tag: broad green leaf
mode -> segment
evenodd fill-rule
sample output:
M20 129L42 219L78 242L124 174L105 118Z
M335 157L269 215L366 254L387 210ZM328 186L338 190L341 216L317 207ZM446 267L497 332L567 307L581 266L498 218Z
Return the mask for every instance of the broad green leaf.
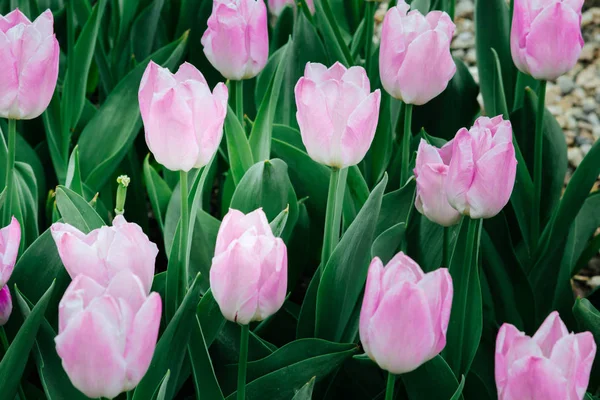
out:
M245 213L248 213L262 207L268 219L273 220L284 208L289 207L289 215L285 229L282 236L286 241L290 236L298 217L298 210L296 194L288 176L288 169L286 163L279 159L273 159L258 162L249 169L237 186L231 202L231 208L239 210Z
M452 398L459 388L459 384L456 377L447 363L439 354L431 360L430 360L414 371L401 375L402 381L411 400L446 400ZM435 384L432 384L432 377L435 377ZM462 398L459 393L458 399Z
M152 360L147 373L137 386L134 393L133 400L143 400L151 398L156 387L156 383L165 375L166 371L170 370L172 375L169 381L166 398L170 399L174 397L177 380L186 352L188 343L193 326L197 322L194 316L200 295L199 275L194 281L174 316L158 341Z
M316 313L317 299L321 273L321 266L319 266L315 272L309 284L303 301L298 319L297 331L296 335L298 339L311 338L315 336Z
M288 38L292 35L294 27L295 8L293 4L286 4L278 16L270 36L269 45L269 53L272 54L277 50L284 46L288 42Z
M270 226L274 236L281 237L282 234L287 224L290 213L289 205L284 209L270 222Z
M481 220L472 220L465 217L462 222L459 235L453 250L449 268L453 283L454 291L453 305L447 333L447 345L444 351L444 356L455 375L462 375L468 372L480 342L483 325L482 302L482 295L479 274L479 250L481 229Z
M44 319L44 315L46 310L54 288L53 282L40 299L22 325L0 363L0 391L5 398L12 399L16 395L19 384L27 363L28 356L34 345L37 332ZM13 292L19 303L24 301L21 297L16 285Z
M148 154L144 160L143 168L144 176L144 181L153 212L162 232L164 229L164 219L172 192L170 188L154 168L150 165L149 160L150 154Z
M35 175L30 165L22 162L15 162L14 179L15 189L11 193L13 197L12 202L13 214L21 222L21 251L35 240L38 236L38 212L37 183Z
M66 144L62 137L60 97L56 90L47 108L42 115L42 118L46 134L50 156L59 182L64 182L66 174L67 162L66 158L68 154L64 150Z
M231 107L228 107L228 111L225 120L224 126L231 172L236 185L240 182L245 173L254 163L254 159L251 148L243 128Z
M114 89L81 134L79 141L81 168L82 177L85 183L95 190L101 188L117 166L119 161L126 155L141 126L141 120L137 95L142 75L150 59L159 64L172 68L177 64L183 53L187 42L187 34L176 41L160 49L135 67Z
M432 0L413 0L410 2L410 6L411 10L417 10L421 12L421 14L425 15L431 10L431 6Z
M371 253L372 257L379 257L385 265L393 258L401 243L405 240L406 228L406 222L401 222L395 225L394 225L376 237L371 248Z
M296 393L292 399L293 400L311 400L314 387L316 379L316 377L313 377L301 388Z
M157 391L154 396L153 394L153 399L160 400L165 400L166 396L166 392L168 385L168 384L170 377L170 370L167 370L166 374L165 375L160 382L159 386L157 387Z
M68 165L65 183L65 186L81 196L83 196L83 188L81 178L80 168L79 163L79 153L78 148L76 145L71 154Z
M460 383L456 391L452 397L451 396L450 400L458 400L462 398L462 395L465 383L465 377L466 376L462 375Z
M351 318L366 280L368 267L370 260L369 250L373 242L375 230L387 181L387 176L376 186L354 221L347 230L334 250L323 272L317 293L315 335L321 338L335 341L339 341L347 327L352 324Z
M204 338L207 347L210 347L224 325L225 324L225 320L214 297L209 289L202 298L197 308L196 314L202 328Z
M581 331L588 331L592 333L597 347L600 346L600 311L593 306L588 299L577 299L573 307L573 313L579 325ZM593 366L590 376L590 387L594 387L600 384L600 358L596 357Z
M88 233L93 230L101 227L105 225L103 220L84 198L71 190L63 186L58 186L56 192L56 198L57 206L65 222L79 229L85 233Z
M373 142L365 157L366 179L370 187L373 187L382 177L390 162L393 150L393 133L395 130L395 120L391 108L393 103L398 101L394 99L384 90L381 94L381 102L378 122Z
M164 4L164 0L154 0L138 15L131 29L130 42L133 54L137 60L143 60L151 54L156 38L161 11Z
M196 315L196 322L193 326L188 348L189 357L192 365L195 389L196 389L196 399L219 400L225 399L223 395L215 374L210 355L208 351L208 346L205 339L200 321Z
M314 3L316 11L315 14L317 25L324 38L325 47L328 53L330 61L337 60L339 61L347 67L351 67L354 63L349 49L347 44L344 40L341 32L333 12L331 8L329 0L315 0Z

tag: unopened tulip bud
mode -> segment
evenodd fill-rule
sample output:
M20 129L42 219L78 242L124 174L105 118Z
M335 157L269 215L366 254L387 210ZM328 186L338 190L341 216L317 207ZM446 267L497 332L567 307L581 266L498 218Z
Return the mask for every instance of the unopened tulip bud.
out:
M462 214L467 215L474 219L485 218L490 218L498 214L508 202L514 186L517 162L515 156L515 151L512 141L512 129L510 121L504 120L501 115L494 118L482 117L477 119L473 127L469 130L462 128L452 142L452 156L449 166L446 182L446 193L450 204Z
M21 230L20 225L16 218L12 217L10 224L0 230L0 287L4 287L9 280L14 268L19 249L21 236Z
M574 67L578 59L584 44L581 32L581 12L584 0L515 0L511 36L511 50L513 61L519 70L539 80L554 80Z
M338 62L328 69L324 65L317 63L307 63L304 75L297 83L295 89L296 106L298 110L296 115L304 144L310 157L319 163L338 168L344 168L358 164L365 156L373 140L378 121L381 96L379 88L371 93L369 80L364 68L356 66L348 69Z
M443 92L456 71L456 67L450 52L450 44L455 28L454 24L446 12L433 11L424 16L417 10L409 11L409 7L404 0L399 0L398 5L389 9L385 16L382 29L380 51L380 74L383 87L392 97L399 99L409 104L422 105L428 102Z
M0 326L5 325L8 321L12 312L12 300L8 285L4 285L0 290Z
M255 77L266 66L269 50L269 44L267 20L267 10L263 0L214 0L212 12L207 22L208 26L201 40L207 60L226 78L232 80L242 80Z
M590 332L574 334L569 332L557 312L553 312L545 320L533 337L529 337L510 324L504 324L498 332L495 355L495 377L499 400L529 399L534 400L580 400L584 398L596 352L596 345Z
M0 117L12 119L32 119L38 117L49 105L57 82L59 62L59 45L53 30L53 16L51 11L47 10L43 13L32 23L20 10L16 9L5 16L0 16L0 83Z
M361 343L367 355L383 369L395 374L407 373L414 370L441 352L446 344L446 334L449 321L453 295L452 279L447 269L442 268L426 274L422 270L414 261L400 252L384 267L382 261L376 257L370 264L360 317L359 328Z
M245 215L237 210L231 209L224 218L219 230L210 275L210 287L225 319L245 325L253 321L261 321L277 312L284 303L287 287L287 249L282 239L275 237L261 208Z
M217 83L212 94L203 75L192 65L188 63L182 64L174 75L166 68L162 68L153 62L150 62L142 78L138 95L141 114L144 124L146 143L158 162L171 170L188 171L193 168L200 168L209 162L217 150L222 138L224 121L227 111L228 89L223 83Z

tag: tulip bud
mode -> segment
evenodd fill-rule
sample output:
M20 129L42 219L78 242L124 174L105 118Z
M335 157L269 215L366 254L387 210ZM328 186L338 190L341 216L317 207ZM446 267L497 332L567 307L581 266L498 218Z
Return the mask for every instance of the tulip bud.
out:
M53 31L53 16L50 10L46 10L32 23L20 10L16 9L5 16L0 16L0 71L0 117L12 119L32 119L38 117L48 107L56 86L58 74L59 60L59 45Z
M491 119L487 117L481 117L477 119L473 127L469 130L462 128L452 141L452 155L446 180L446 193L450 204L462 214L467 215L474 219L485 218L490 218L498 214L509 201L515 181L517 163L512 138L512 129L510 121L503 120L501 115Z
M442 268L426 274L422 270L411 258L400 252L384 267L382 261L376 257L370 264L360 317L359 330L362 345L367 355L383 369L395 374L410 372L440 353L446 344L446 336L452 303L453 291L452 279L447 269Z
M228 89L222 82L216 85L212 94L204 77L196 68L187 62L181 65L177 73L173 74L167 69L150 62L141 80L138 96L141 114L144 123L146 142L157 161L170 170L188 171L192 168L200 168L208 163L217 150L222 137L224 120L227 112Z
M267 62L269 50L269 45L267 19L267 10L263 0L214 0L212 12L207 22L208 26L201 40L207 60L226 78L232 80L241 80L253 78L264 68Z
M19 249L21 237L21 229L18 220L13 216L9 225L1 229L0 230L0 287L4 287L9 280L14 268Z
M106 287L118 273L124 270L129 270L140 279L146 294L150 291L155 269L155 261L158 251L157 245L152 243L137 224L127 222L124 217L120 215L114 218L112 227L104 226L85 234L69 224L55 223L51 226L51 233L57 246L59 254L68 273L73 280L79 275L85 275L93 279L99 284Z
M414 171L416 179L416 193L415 206L419 212L432 221L446 227L454 225L460 220L461 215L448 202L445 190L445 186L451 155L451 144L446 144L441 150L429 144L421 138L416 158L416 165Z
M224 218L219 230L210 275L210 286L215 299L226 319L244 325L254 321L261 321L278 311L284 303L287 287L287 250L283 241L273 235L265 214L260 208L246 215L232 208Z
M10 317L12 310L12 301L9 289L10 288L6 285L0 289L0 326L5 325L8 321Z
M59 333L55 340L57 353L62 360L62 365L74 386L88 397L93 398L105 397L112 399L122 392L132 390L147 372L156 344L161 316L161 297L154 292L147 296L140 279L128 270L123 270L112 279L106 288L88 276L79 275L71 282L59 304Z
M295 89L295 98L298 111L296 115L304 144L310 157L317 162L333 167L343 168L355 165L363 159L373 140L378 120L381 96L379 88L371 93L369 80L364 68L356 66L348 69L338 62L328 69L320 63L306 63L304 76L297 83Z
M286 6L290 6L295 7L299 0L268 0L269 10L273 15L278 17ZM312 15L315 11L314 0L306 0L306 4L308 7Z
M417 10L409 11L409 7L404 0L399 0L398 5L389 9L385 16L382 29L380 51L380 74L383 87L392 97L399 99L409 104L422 105L428 102L443 92L456 71L456 67L450 52L450 43L456 27L446 12L433 11L424 16Z
M511 36L511 50L513 61L519 70L540 80L554 80L574 67L578 59L584 44L580 26L582 16L581 12L584 0L515 0Z
M533 337L529 337L512 325L505 323L498 332L495 355L495 377L499 400L527 399L536 400L580 400L584 398L596 350L594 339L590 331L577 334L569 333L557 312L553 312L545 320Z

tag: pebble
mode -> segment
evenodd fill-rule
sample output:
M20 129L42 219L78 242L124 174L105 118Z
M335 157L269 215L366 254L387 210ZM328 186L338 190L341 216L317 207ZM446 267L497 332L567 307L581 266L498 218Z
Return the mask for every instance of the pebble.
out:
M585 98L583 101L583 111L587 113L592 113L596 108L596 102L594 98Z
M569 94L574 88L575 87L575 83L571 77L564 75L562 76L561 76L557 79L557 83L563 95Z
M464 0L466 1L461 1L456 5L455 14L456 18L468 18L473 16L474 10L474 3L470 0Z
M581 148L577 147L572 147L568 148L568 159L571 165L575 166L573 167L578 167L583 160L584 156L582 151Z
M581 151L584 156L588 154L588 153L591 149L592 148L592 144L586 143L588 144L582 144L580 147Z

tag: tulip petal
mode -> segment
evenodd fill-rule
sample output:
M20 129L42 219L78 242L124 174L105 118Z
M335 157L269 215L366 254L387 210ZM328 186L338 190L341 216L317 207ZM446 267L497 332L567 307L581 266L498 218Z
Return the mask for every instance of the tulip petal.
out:
M596 351L596 346L593 336L590 332L584 332L579 334L572 334L565 336L558 340L552 350L550 360L561 369L563 374L569 383L569 399L582 399L588 386L590 374Z
M255 229L257 235L273 237L271 229L266 216L261 207L245 215L238 210L230 209L223 219L218 232L215 250L215 256L225 251L229 245L235 240L240 238L244 233L250 229Z
M415 200L418 205L418 210L429 219L436 223L446 227L454 225L459 222L461 217L460 213L449 204L445 191L444 192L446 178L448 171L448 166L441 164L428 164L421 168L419 175L416 179L417 189L417 195Z
M431 321L433 322L433 331L436 339L436 343L432 350L431 357L433 357L441 352L444 348L446 344L446 337L452 304L453 294L453 288L452 279L447 268L441 268L425 275L418 285L426 295L430 310Z
M381 96L379 88L372 93L359 104L350 115L347 122L347 126L342 136L342 162L344 167L355 165L359 163L365 156L372 143L374 138L378 120Z
M9 40L3 32L0 32L0 69L2 73L0 76L0 117L7 118L17 98L19 84L18 81L18 72L15 59L12 53Z
M400 284L405 281L416 283L423 279L424 273L418 264L413 260L402 252L399 252L389 261L384 270L382 281L383 290L386 292L396 285Z
M21 229L18 220L13 216L9 225L1 229L0 230L0 287L3 287L7 283L10 278L16 262L21 238Z
M261 264L261 274L259 280L258 306L255 320L260 321L274 314L280 309L284 302L287 289L287 249L283 241L279 238L274 239L264 236L259 236L259 243L263 243L260 247L271 247L271 251L263 256Z
M138 98L140 106L140 111L144 122L149 121L150 108L155 94L161 93L175 86L177 82L167 69L161 67L152 61L150 61L142 77L138 94Z
M568 399L567 390L567 382L557 367L547 359L539 357L526 357L516 362L512 365L508 379L505 394L502 400L563 400Z
M0 290L0 326L5 325L8 321L12 312L12 300L10 292L9 287L5 285Z
M495 378L497 389L498 389L499 399L502 399L508 379L508 369L510 364L507 359L507 356L514 342L518 339L526 338L524 333L520 332L516 327L508 323L504 323L499 330L496 340L495 355Z
M207 86L208 84L205 78L201 72L194 66L188 62L184 62L179 68L177 72L173 76L178 84L187 80L196 81L200 82Z
M371 342L369 326L372 318L378 307L381 299L382 289L382 278L384 271L384 267L382 262L377 256L371 261L368 272L364 296L361 309L359 324L359 332L362 346L367 354L371 355L370 342Z
M446 182L446 192L449 204L462 214L468 214L469 208L467 194L475 174L475 167L471 142L471 138L468 131L463 127L457 134L453 142L453 151L452 158L450 162Z
M549 358L551 356L553 347L558 341L560 339L568 334L568 330L563 322L560 318L558 312L554 311L549 315L538 329L536 333L534 334L533 339L539 345L543 352L544 356Z
M124 269L114 276L106 290L106 294L116 299L122 299L130 306L133 313L136 313L142 306L142 305L146 300L146 292L141 280L128 269Z
M269 51L269 40L268 33L267 10L264 1L252 1L244 4L249 5L249 17L247 21L247 37L249 49L250 65L245 74L246 79L256 76L265 66L267 62Z
M100 296L105 292L105 288L93 279L84 275L79 275L75 277L66 290L59 304L59 332L64 331L72 319L81 312L86 309L92 300Z

